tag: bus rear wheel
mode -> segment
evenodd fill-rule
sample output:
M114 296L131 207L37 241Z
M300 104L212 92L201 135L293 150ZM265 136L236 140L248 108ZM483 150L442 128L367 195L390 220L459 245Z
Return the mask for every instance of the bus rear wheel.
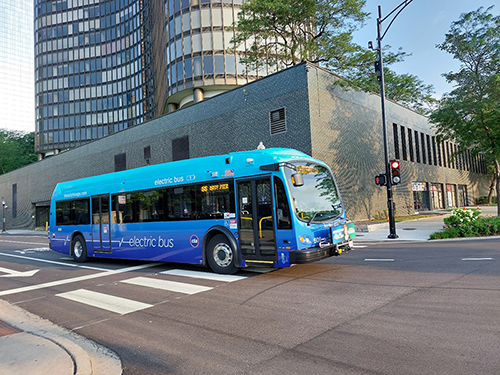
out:
M222 274L234 274L238 269L235 263L235 252L233 248L229 242L226 236L222 234L218 234L211 239L208 244L207 251L207 260L210 267L214 272Z
M73 239L71 246L71 249L73 257L75 261L81 263L87 261L87 253L86 244L84 238L80 235L76 235Z

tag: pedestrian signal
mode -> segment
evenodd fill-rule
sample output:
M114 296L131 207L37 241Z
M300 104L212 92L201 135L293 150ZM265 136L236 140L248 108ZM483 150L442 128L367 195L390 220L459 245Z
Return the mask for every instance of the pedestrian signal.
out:
M383 186L387 185L386 176L385 174L380 174L376 176L375 177L375 181L376 185Z

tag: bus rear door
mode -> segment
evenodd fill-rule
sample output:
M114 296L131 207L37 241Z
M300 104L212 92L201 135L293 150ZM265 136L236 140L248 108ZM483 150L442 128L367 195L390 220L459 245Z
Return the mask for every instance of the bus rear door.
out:
M111 252L110 231L110 224L109 195L104 195L102 196L96 196L92 197L92 244L94 252Z
M274 222L271 178L256 179L239 181L237 183L239 217L239 234L242 256L248 265L272 266L277 258Z

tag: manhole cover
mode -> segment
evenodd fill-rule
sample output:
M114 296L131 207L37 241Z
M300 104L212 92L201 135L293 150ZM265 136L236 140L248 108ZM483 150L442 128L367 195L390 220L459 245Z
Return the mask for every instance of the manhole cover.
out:
M403 228L403 230L416 230L416 228Z

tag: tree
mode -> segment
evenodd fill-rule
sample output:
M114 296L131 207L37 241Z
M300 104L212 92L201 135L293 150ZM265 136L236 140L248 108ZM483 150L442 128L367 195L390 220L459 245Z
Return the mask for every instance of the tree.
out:
M375 52L353 43L351 34L362 25L368 15L363 10L366 0L246 0L241 8L235 28L237 32L232 42L236 48L245 42L247 46L247 53L243 60L251 70L267 65L279 69L306 61L324 66L343 78L338 85L353 87L367 91L379 92L379 86L373 63L378 60ZM388 52L384 53L386 90L387 97L422 113L433 103L432 93L434 87L425 84L415 76L408 74L399 75L388 68L389 65L400 62L408 55L400 50L396 53ZM386 51L391 47L385 46Z
M438 103L438 107L429 118L434 123L439 138L457 141L462 149L469 149L475 154L483 154L486 160L494 166L496 179L497 207L497 213L500 217L500 201L497 197L500 193L500 17L491 14L492 7L485 9L481 6L478 10L463 14L458 21L452 23L450 30L445 36L445 41L436 47L451 54L461 63L458 71L443 74L447 81L454 84L455 89L444 96Z
M34 132L29 133L14 131L9 131L4 129L0 129L0 174L4 174L16 169L20 168L37 160L37 156L34 150Z

